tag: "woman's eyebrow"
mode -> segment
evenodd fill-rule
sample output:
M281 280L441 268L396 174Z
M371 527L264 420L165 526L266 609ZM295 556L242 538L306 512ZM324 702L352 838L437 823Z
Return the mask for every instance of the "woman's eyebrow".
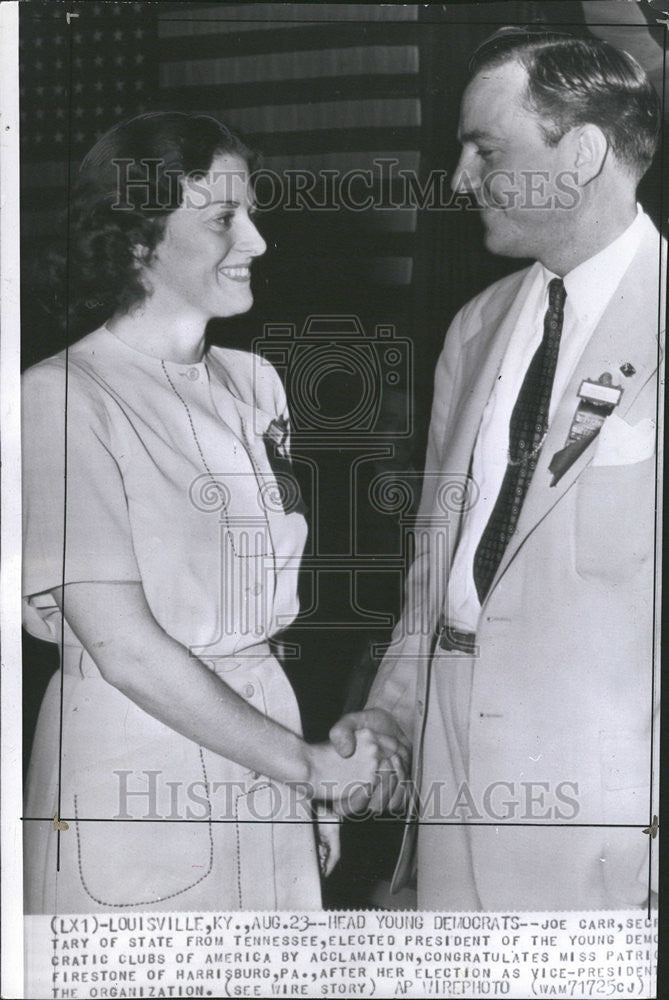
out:
M221 206L232 209L236 209L240 207L241 203L235 200L217 199L213 199L204 207L211 207L212 205ZM257 211L257 205L255 201L249 201L246 206L248 212L253 212Z

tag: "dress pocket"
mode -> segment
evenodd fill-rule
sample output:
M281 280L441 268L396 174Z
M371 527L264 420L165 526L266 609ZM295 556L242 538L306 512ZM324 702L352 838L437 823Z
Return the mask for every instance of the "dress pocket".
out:
M579 478L576 489L575 544L575 569L580 576L587 578L629 579L652 559L655 543L655 456L640 462L625 465L591 466L585 469Z
M87 895L98 904L115 908L147 905L171 900L192 888L211 874L214 862L208 782L202 751L195 744L177 738L168 747L161 740L134 748L132 752L103 760L73 774L71 784L80 881Z

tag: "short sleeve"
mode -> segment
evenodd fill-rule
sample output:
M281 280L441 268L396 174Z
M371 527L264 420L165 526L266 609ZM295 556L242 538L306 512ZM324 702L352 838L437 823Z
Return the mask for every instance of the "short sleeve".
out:
M55 360L35 366L24 375L22 388L23 536L23 575L24 623L29 632L45 639L57 640L61 615L48 591L65 583L91 581L139 581L141 577L135 555L122 475L111 445L110 419L105 407L104 391L90 376L71 365L67 380L65 365Z

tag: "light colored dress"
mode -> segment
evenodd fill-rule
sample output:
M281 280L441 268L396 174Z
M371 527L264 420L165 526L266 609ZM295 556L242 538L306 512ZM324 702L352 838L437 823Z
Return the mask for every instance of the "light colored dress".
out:
M34 636L62 644L62 670L52 678L41 709L28 776L25 809L26 912L67 913L126 908L170 910L311 909L321 907L318 865L310 808L304 796L196 745L148 715L102 678L94 662L65 623L48 591L65 583L89 581L140 581L156 621L259 711L298 733L301 721L293 690L267 642L297 614L297 574L307 529L289 482L273 472L266 437L282 437L286 418L285 394L275 369L251 354L212 346L202 363L186 365L165 361L134 350L102 327L62 353L27 370L23 383L24 545L24 624ZM60 869L57 873L55 816L60 782L60 816L70 824L60 835Z

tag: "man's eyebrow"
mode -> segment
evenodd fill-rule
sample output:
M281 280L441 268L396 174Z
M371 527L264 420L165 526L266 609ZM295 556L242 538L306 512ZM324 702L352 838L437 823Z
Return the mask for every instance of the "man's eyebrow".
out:
M481 129L475 129L462 133L458 133L458 140L460 143L469 142L492 141L498 142L502 141L501 137Z

